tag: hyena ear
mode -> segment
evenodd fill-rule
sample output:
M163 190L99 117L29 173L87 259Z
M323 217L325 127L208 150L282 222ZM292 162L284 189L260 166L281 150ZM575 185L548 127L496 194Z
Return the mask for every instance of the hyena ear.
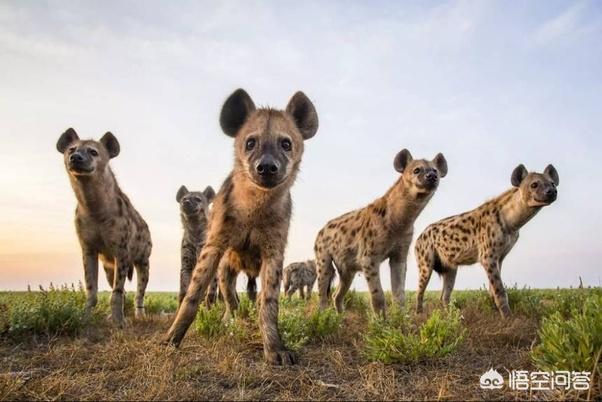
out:
M68 128L59 138L56 145L57 151L63 154L70 144L79 139L79 138L76 132L73 128Z
M442 153L438 153L433 160L434 163L439 173L439 177L443 178L447 175L448 169L447 162L443 154Z
M290 100L286 108L286 112L290 114L293 118L297 127L300 131L304 140L310 139L316 134L319 124L317 113L313 104L307 96L302 91L297 91Z
M232 137L236 136L239 130L245 122L248 117L256 108L251 98L245 90L241 89L237 89L228 97L223 106L220 115L220 125L224 133Z
M207 186L207 187L203 192L204 195L209 203L211 203L215 197L216 194L214 190L211 186Z
M413 159L411 154L409 150L405 149L404 149L398 153L395 157L394 162L394 167L397 172L402 173L406 167Z
M179 189L176 195L176 201L179 203L184 196L189 192L187 188L183 185L179 188Z
M120 151L120 146L118 141L114 135L110 132L106 132L100 140L100 143L105 147L108 152L110 158L113 158L119 155Z
M553 165L549 164L545 169L544 171L544 175L547 175L553 182L557 187L559 184L559 176L557 171Z
M527 170L523 164L519 164L513 171L511 177L511 182L514 187L519 187L522 182L526 177L528 175L528 171Z

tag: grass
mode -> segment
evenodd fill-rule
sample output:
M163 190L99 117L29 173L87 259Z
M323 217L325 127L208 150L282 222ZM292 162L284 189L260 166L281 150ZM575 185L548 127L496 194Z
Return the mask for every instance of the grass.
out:
M300 365L290 368L272 367L263 363L262 341L258 329L256 307L242 294L237 316L226 322L222 320L224 306L220 303L208 310L201 308L180 349L167 349L159 343L170 324L177 306L174 293L149 293L146 299L147 319L133 319L133 294L127 294L126 312L129 322L124 330L115 330L108 320L109 293L100 293L98 307L90 318L82 314L85 298L82 291L73 287L52 288L40 292L0 292L0 399L285 399L535 399L558 400L588 398L588 393L568 393L560 391L532 394L509 390L483 391L478 386L478 377L491 367L533 371L565 368L579 370L600 370L600 337L602 333L602 291L598 289L570 289L550 290L509 288L508 292L513 315L509 320L501 320L485 290L457 291L452 294L452 307L442 310L438 305L438 293L427 292L425 314L414 314L414 292L408 292L406 309L393 308L389 294L387 320L373 318L367 294L353 291L346 294L344 315L332 309L319 311L316 295L311 301L281 298L279 325L284 342L300 356ZM598 372L590 398L599 400L602 383Z

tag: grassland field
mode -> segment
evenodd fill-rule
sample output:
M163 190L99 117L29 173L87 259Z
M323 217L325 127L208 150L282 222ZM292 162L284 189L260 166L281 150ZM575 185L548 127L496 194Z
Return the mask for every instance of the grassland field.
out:
M84 315L85 295L77 286L62 287L26 292L0 292L0 400L62 399L101 400L201 399L358 400L410 399L447 400L601 400L602 288L558 289L507 289L513 316L502 321L486 290L455 291L452 295L452 306L446 309L439 307L438 292L427 292L425 314L414 314L414 292L408 292L406 306L402 311L394 307L389 294L387 319L372 317L368 294L352 291L346 296L346 311L341 315L332 310L319 311L316 293L311 301L281 298L279 324L285 343L299 354L300 363L292 367L273 367L264 363L255 307L243 293L237 317L227 322L222 321L223 305L219 303L210 309L201 308L181 347L176 349L160 345L161 338L169 326L177 306L175 293L149 292L146 298L147 317L133 319L133 294L126 295L128 322L124 330L114 329L109 320L109 293L101 293L93 316ZM495 390L480 389L479 377L491 367L503 373L507 370L568 370L593 372L590 390L517 391L506 387Z

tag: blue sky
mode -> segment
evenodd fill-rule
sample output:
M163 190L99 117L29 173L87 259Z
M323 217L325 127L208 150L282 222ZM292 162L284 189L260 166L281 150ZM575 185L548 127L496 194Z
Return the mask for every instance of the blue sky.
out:
M181 183L200 190L209 184L218 187L232 165L232 140L221 133L217 120L223 99L238 86L247 89L257 104L284 107L295 90L302 90L315 102L321 125L317 135L307 143L300 176L293 190L294 210L286 262L310 258L316 232L328 219L362 206L384 193L397 177L392 161L396 153L405 146L416 158L445 153L450 172L416 223L416 233L434 221L475 207L510 187L510 172L519 163L539 171L552 162L560 173L559 200L544 210L522 230L520 241L504 263L504 282L535 287L576 286L581 275L586 285L601 285L600 189L602 106L602 4L598 2L250 2L53 2L5 1L0 3L0 185L3 191L0 213L0 289L24 289L27 284L75 282L83 278L79 248L73 226L74 198L54 143L66 128L72 126L84 137L98 138L110 129L122 144L122 154L112 162L120 184L150 225L155 246L151 262L150 290L172 290L177 288L181 231L175 194ZM479 287L486 281L482 267L462 268L456 283L458 288ZM409 257L407 288L416 288L416 266L412 252ZM388 269L382 267L383 283L389 288ZM435 277L428 288L440 289L440 281ZM364 279L358 276L355 287L365 289Z

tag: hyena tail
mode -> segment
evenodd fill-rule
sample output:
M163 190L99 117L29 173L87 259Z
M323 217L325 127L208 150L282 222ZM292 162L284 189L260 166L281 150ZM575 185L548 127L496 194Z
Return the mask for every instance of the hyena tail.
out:
M445 273L449 271L449 267L448 269L445 265L444 266L436 250L433 250L433 265L432 267L435 272L440 276Z

